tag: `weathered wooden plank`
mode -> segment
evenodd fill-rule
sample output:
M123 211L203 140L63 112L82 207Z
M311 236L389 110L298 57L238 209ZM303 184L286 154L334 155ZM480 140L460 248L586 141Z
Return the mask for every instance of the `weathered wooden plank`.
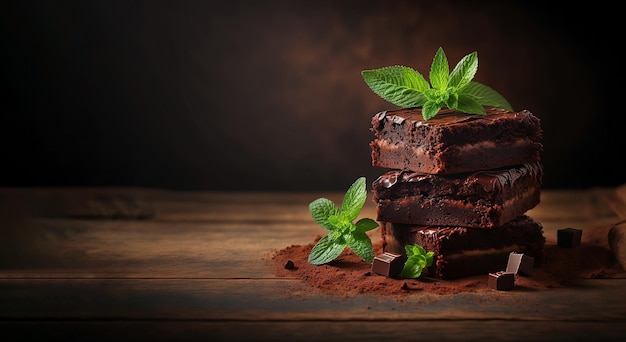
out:
M311 243L316 236L325 234L324 230L313 222L244 223L232 222L179 222L119 220L35 219L20 222L19 230L6 232L0 242L0 278L205 278L262 278L275 277L271 269L260 266L276 251L291 245L301 245ZM592 225L588 222L572 221L573 226L584 230L584 239L595 236L601 240L602 236L607 236L610 225ZM568 221L544 221L544 235L549 242L556 243L556 230L568 226ZM367 232L374 243L380 240L379 229Z
M603 322L557 321L475 320L460 321L438 320L419 321L409 320L399 321L380 319L382 320L346 321L200 321L196 320L186 321L171 320L107 321L80 320L74 321L0 321L0 341L24 341L28 340L49 341L74 341L78 340L99 341L143 340L148 341L290 341L358 341L365 342L426 340L433 341L622 341L626 335L626 325L623 321Z
M167 278L256 278L273 277L271 271L258 267L250 267L272 252L294 244L306 244L314 240L316 235L322 235L326 232L311 219L299 221L279 221L197 220L98 220L54 218L3 220L3 225L13 229L6 229L0 242L0 277L11 278L35 277L80 278L108 277ZM547 241L556 242L556 230L566 227L583 228L585 238L596 229L605 229L618 217L609 215L603 218L572 219L568 218L541 220ZM374 242L380 239L378 229L368 232Z
M361 320L488 320L566 321L623 321L626 316L626 297L622 295L626 280L621 279L581 281L578 287L552 289L546 291L492 291L487 295L479 293L465 293L452 296L441 296L430 293L411 292L401 297L362 295L349 297L324 294L296 280L271 279L78 279L2 279L0 283L0 320L243 320L319 320L338 321Z
M183 222L99 220L54 219L33 219L21 222L20 230L12 234L10 238L0 241L0 278L48 277L93 278L125 277L148 278L259 278L274 277L271 270L262 266L271 253L293 244L305 244L313 241L316 235L326 232L314 223L289 223ZM378 231L370 231L372 240L380 239Z

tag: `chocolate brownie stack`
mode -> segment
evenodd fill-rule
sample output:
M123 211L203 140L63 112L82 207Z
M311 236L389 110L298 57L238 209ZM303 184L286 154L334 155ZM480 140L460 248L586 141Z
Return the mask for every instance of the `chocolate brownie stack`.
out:
M422 118L421 109L403 109L378 113L372 118L372 130L376 136L370 145L372 149L372 166L390 169L373 182L373 199L377 205L376 212L383 239L383 252L405 254L404 245L418 244L435 254L432 266L425 270L429 276L444 279L501 271L506 267L510 252L524 253L540 261L545 242L542 225L524 214L539 203L543 171L540 157L543 147L540 120L528 111L512 112L494 108L486 108L486 115L471 115L449 110L442 110L427 122Z

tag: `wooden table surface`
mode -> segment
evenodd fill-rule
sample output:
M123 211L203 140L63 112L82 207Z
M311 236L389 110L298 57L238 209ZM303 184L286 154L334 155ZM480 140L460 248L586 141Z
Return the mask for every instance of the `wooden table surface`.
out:
M622 340L626 335L626 279L583 279L578 286L538 291L498 291L497 300L489 301L471 293L443 296L431 294L409 294L401 300L365 295L347 297L318 294L299 279L276 277L267 260L273 252L294 244L307 244L324 232L311 218L307 203L324 196L340 204L343 193L180 192L156 189L118 188L0 188L0 341L26 340L29 336L42 340L175 340L236 341L245 340L288 341L359 340L364 341L467 340ZM588 231L623 220L614 208L623 205L615 195L620 189L592 188L583 190L543 190L540 204L527 214L543 224L546 237L555 235L558 228L575 227ZM373 203L369 199L360 216L375 217ZM371 236L374 241L379 237L376 229Z

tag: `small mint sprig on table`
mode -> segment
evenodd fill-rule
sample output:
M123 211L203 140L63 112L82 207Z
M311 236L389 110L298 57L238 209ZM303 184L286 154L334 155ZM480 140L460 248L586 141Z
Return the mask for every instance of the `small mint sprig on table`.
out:
M473 52L462 58L450 73L448 60L441 46L437 51L432 63L429 76L430 83L417 71L409 67L399 65L370 70L365 70L361 72L366 83L372 91L388 102L404 108L422 107L422 115L426 121L432 118L444 107L468 114L487 114L482 106L492 106L513 111L512 107L505 98L492 88L477 82L472 81L478 69L478 61L477 52Z
M308 258L309 263L319 265L327 263L337 258L347 246L364 261L372 263L374 256L373 246L370 239L366 232L378 227L378 223L371 218L363 218L354 223L366 201L367 195L365 177L360 177L348 189L344 197L341 208L337 207L330 199L320 198L310 203L309 208L315 222L328 231L327 235L321 238L312 249Z
M419 245L406 245L405 250L407 255L407 259L402 270L400 275L405 278L419 278L424 268L431 266L433 261L434 252L427 252L424 248Z

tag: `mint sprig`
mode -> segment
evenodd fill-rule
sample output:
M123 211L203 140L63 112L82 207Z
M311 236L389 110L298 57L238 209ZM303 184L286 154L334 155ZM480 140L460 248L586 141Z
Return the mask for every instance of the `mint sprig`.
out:
M367 195L365 177L360 177L348 189L344 197L341 208L337 207L331 200L324 198L317 199L309 204L309 209L315 222L328 231L327 235L321 238L312 249L308 258L309 263L319 265L327 263L337 258L347 246L364 261L372 263L374 256L373 246L370 239L366 232L378 227L378 223L371 218L363 218L354 223L366 201Z
M434 252L427 252L422 246L415 244L417 245L405 245L405 250L407 255L407 259L402 270L400 275L405 278L416 278L420 277L423 269L432 265Z
M417 71L409 67L399 65L370 70L363 70L361 73L366 83L372 91L388 102L404 108L422 107L422 115L425 121L431 119L444 107L465 113L485 115L486 113L483 106L492 106L514 111L508 101L494 89L480 83L472 81L478 69L478 61L477 52L473 52L462 58L450 73L447 58L441 46L437 51L432 63L429 75L430 83Z

